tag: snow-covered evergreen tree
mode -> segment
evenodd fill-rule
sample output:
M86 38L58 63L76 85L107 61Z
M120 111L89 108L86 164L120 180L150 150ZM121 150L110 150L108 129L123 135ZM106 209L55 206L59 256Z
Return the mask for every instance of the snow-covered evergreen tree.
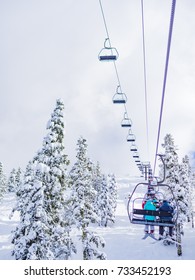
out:
M57 100L55 109L47 126L48 133L43 142L43 146L36 155L33 160L33 166L35 166L35 171L28 169L25 174L24 185L20 187L19 206L21 214L21 222L16 232L14 239L14 243L16 248L14 254L17 258L21 255L18 252L21 246L21 242L26 245L22 251L27 250L25 254L25 258L30 259L66 259L70 258L71 253L76 250L69 235L70 229L69 225L65 219L65 215L64 211L65 207L65 193L67 182L67 166L69 163L64 151L64 130L63 113L64 105L61 100ZM29 244L23 242L27 234L32 244L29 248ZM24 224L28 224L27 220L30 224L28 230L23 230ZM22 199L25 198L24 208L20 208ZM34 227L37 227L38 231L33 236L33 231ZM26 188L30 190L26 192L27 195L23 197ZM31 194L31 187L36 190ZM21 233L20 239L18 236L17 231ZM36 247L36 239L39 244ZM40 251L42 245L44 251ZM32 194L36 198L32 198ZM28 202L30 206L27 207ZM29 211L26 210L31 207Z
M112 213L112 200L110 195L109 188L107 180L107 176L103 174L102 176L101 189L100 193L98 194L99 196L99 206L101 221L101 225L106 227L107 226L109 221L114 222L113 216Z
M4 195L7 190L6 177L6 175L4 173L3 169L3 165L0 161L0 200Z
M69 234L70 229L69 226L64 218L65 200L65 191L68 184L67 173L67 166L69 165L69 161L65 153L64 140L64 125L63 114L64 106L63 101L58 99L56 103L56 106L52 114L47 126L48 133L43 142L43 147L39 152L35 159L39 164L43 164L47 166L47 172L43 175L42 180L44 187L44 208L47 214L47 220L48 226L50 230L51 249L56 259L68 259L75 250Z
M166 184L170 186L171 190L171 192L167 194L167 198L169 199L173 198L173 204L175 199L175 211L177 216L176 225L175 224L176 230L176 238L178 243L177 250L178 255L182 255L181 237L182 231L182 225L184 216L182 211L183 207L182 208L183 203L182 199L184 190L181 188L180 183L180 168L178 156L176 149L177 151L177 149L174 143L174 140L171 134L167 134L164 139L164 143L162 145L165 151L165 155L164 159L166 170L166 175L165 180L166 178Z
M116 207L117 193L116 182L114 174L110 174L107 176L102 173L101 170L99 162L96 163L98 164L94 167L93 178L93 186L97 193L95 200L94 207L97 214L100 218L100 225L107 226L110 220L113 224L115 221L115 215Z
M177 148L174 143L174 140L171 134L167 134L164 139L164 143L162 145L165 151L164 152L165 155L164 160L166 168L166 172L165 179L166 177L166 182L170 187L173 192L178 184L179 184L179 168L180 168L178 156L177 152ZM172 194L166 194L171 197L172 197ZM168 197L167 197L168 199L170 198Z
M81 237L83 257L84 260L94 259L95 258L102 259L106 258L104 253L99 251L98 247L102 247L105 245L103 239L90 230L89 226L94 223L98 223L99 219L94 208L94 200L96 196L96 192L93 186L93 180L91 164L89 163L89 159L87 156L87 144L84 138L80 137L77 144L77 153L76 157L77 159L70 172L70 180L71 192L69 204L70 204L72 215L72 221L81 232Z
M186 218L188 222L191 220L192 204L192 198L191 173L191 169L189 159L190 158L186 155L182 160L182 162L180 166L180 185L183 185L183 187L185 191L184 198L184 202L186 206L186 209L184 209L184 213L186 213Z
M181 234L185 235L184 234L183 224L190 218L190 212L189 214L190 208L190 199L189 195L190 187L190 176L189 163L189 159L186 155L185 158L182 159L182 163L180 164L179 175L179 184L175 190L176 198L177 196L178 209L179 213L178 218L180 224L181 230Z
M97 164L93 166L93 174L92 178L93 188L95 189L96 193L96 195L94 199L94 207L95 213L99 216L97 217L101 217L101 209L100 211L101 205L101 200L100 196L102 188L102 174L99 161ZM101 218L99 221L101 225Z
M117 206L117 186L116 179L114 174L108 174L108 183L109 193L111 201L112 209L111 218L112 216L112 221L115 222L115 214Z
M192 203L191 216L192 228L194 228L194 220L195 204L195 173L193 172L192 171L190 180L191 182L191 187L190 194Z
M14 243L14 249L12 253L16 260L46 260L54 258L53 254L50 248L50 233L49 228L47 222L47 214L44 208L44 187L42 181L42 173L44 172L43 165L41 167L37 164L33 164L29 163L26 170L25 176L24 183L21 187L23 196L20 196L21 201L19 203L20 207L20 222L15 231L13 238L12 243ZM21 206L21 202L23 202L23 206Z
M27 196L28 198L28 189L25 187L30 179L31 182L33 177L34 179L34 169L32 172L32 162L29 162L26 168L26 170L24 174L24 182L22 177L21 179L21 174L22 174L21 170L19 167L19 172L16 171L15 168L11 171L9 179L8 186L10 190L10 192L15 192L16 196L16 202L12 209L12 213L10 215L10 219L16 210L20 212L20 216L22 217L26 210L25 207L24 198L25 200Z
M8 184L7 182L8 186L7 187L9 192L13 192L15 191L16 183L16 170L17 169L13 168L10 173L9 177L8 178Z
M20 167L16 170L15 179L15 189L16 195L18 195L19 197L20 193L20 187L22 183L23 176L23 172L21 168Z

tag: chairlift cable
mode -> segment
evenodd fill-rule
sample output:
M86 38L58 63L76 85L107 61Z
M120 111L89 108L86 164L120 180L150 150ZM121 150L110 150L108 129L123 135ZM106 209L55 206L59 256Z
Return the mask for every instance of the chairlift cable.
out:
M105 28L107 39L108 40L111 51L112 53L112 47L110 38L107 24L105 15L103 7L102 2L103 1L99 0L100 7L102 15ZM123 92L118 71L117 66L115 61L113 61L113 63L117 79L118 84L118 88L120 88L121 93ZM128 119L128 113L126 105L126 102L123 103L125 113ZM132 138L130 141L134 141L136 140ZM132 136L133 137L135 137L133 133ZM127 138L129 136L128 134ZM127 141L129 141L128 139Z
M157 137L156 150L154 164L153 174L155 173L157 156L158 152L159 141L160 137L161 125L162 121L163 109L164 104L165 94L166 85L167 77L169 62L170 51L171 45L172 35L174 20L175 10L176 4L176 0L172 0L172 4L170 20L169 32L168 39L167 50L165 66L164 75L163 85L162 94L161 104L159 120L158 133Z
M104 24L107 37L109 42L110 47L111 49L111 42L110 38L107 24L105 15L103 7L102 2L103 1L99 0L100 7L103 19ZM119 75L116 63L117 62L113 61L115 71L117 79L118 85L118 86L120 89L122 93L122 88ZM126 104L122 104L124 105L125 114L126 113L128 117L128 114Z
M110 38L107 24L105 15L103 7L102 2L103 1L99 0L100 7L103 19L104 24L107 37L109 42L110 47L111 49L111 42ZM115 61L113 61L115 71L118 83L118 85L122 93L122 88L120 80L118 71L117 66ZM124 103L125 111L127 114L128 115L126 106Z
M149 159L149 132L148 115L148 109L147 86L147 79L146 62L146 56L145 39L145 32L144 15L144 7L143 0L141 0L141 11L142 29L142 39L143 57L143 64L144 80L144 84L145 102L145 109L146 127L146 131L147 149L147 156Z
M100 7L102 15L105 28L107 36L110 46L111 48L111 44L109 34L107 25L104 12L103 7L101 1L102 0L99 0Z

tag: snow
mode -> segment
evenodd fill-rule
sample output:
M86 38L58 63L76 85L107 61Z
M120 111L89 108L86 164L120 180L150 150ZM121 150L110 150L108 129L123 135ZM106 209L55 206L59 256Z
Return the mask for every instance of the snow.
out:
M191 228L191 223L185 224L184 230L185 234L182 237L182 244L183 252L182 256L178 257L176 247L175 245L165 246L160 242L150 238L142 240L144 233L143 231L144 225L138 225L130 224L127 213L126 207L128 199L128 196L136 183L135 179L119 179L118 182L118 194L116 214L116 220L115 224L109 224L108 227L99 227L95 228L96 232L105 239L107 245L103 249L107 256L107 260L183 260L195 260L195 229ZM20 217L16 211L10 220L10 216L12 209L15 204L15 197L13 193L7 193L0 202L0 260L11 260L15 259L11 255L12 246L11 241L12 232L16 227ZM79 253L73 257L74 261L80 259L81 256ZM155 228L155 234L158 238L158 228Z
M3 260L10 260L14 258L11 255L12 246L11 241L11 233L16 227L19 220L19 214L15 212L11 219L10 218L12 207L14 207L15 203L15 196L13 193L9 193L4 196L3 200L0 201L0 259Z

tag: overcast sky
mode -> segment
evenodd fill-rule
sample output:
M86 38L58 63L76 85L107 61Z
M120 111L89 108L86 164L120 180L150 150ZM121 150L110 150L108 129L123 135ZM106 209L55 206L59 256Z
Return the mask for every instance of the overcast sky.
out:
M0 159L7 173L14 167L20 166L24 168L41 146L43 138L46 134L46 125L53 109L57 98L62 98L65 104L65 119L66 125L65 148L72 165L75 159L75 150L77 139L81 136L87 139L90 158L94 161L99 161L104 172L114 172L117 176L132 175L138 175L137 168L130 152L130 145L126 140L128 130L119 126L124 114L124 107L112 103L112 98L118 85L113 63L103 63L98 61L98 54L103 46L106 35L101 12L98 0L0 0L0 129ZM132 129L136 137L136 143L139 149L141 160L154 162L165 61L171 5L172 0L145 0L144 4L148 103L149 115L149 154L147 149L146 132L142 44L141 13L141 0L102 0L112 46L116 47L119 53L117 65L122 87L128 98L127 109L133 123ZM175 140L180 157L192 153L195 149L195 53L195 0L177 0L176 10L165 99L160 142L161 144L166 133L171 133Z

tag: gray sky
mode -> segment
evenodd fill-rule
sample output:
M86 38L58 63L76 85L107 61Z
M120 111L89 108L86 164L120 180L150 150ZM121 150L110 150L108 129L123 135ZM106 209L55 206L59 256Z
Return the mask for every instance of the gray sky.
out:
M112 104L112 98L116 91L117 83L115 71L112 63L99 63L97 56L103 45L106 35L98 0L0 0L0 107L0 159L8 173L12 168L20 166L24 168L41 146L43 138L46 133L46 125L53 109L57 98L63 98L65 105L65 117L66 127L65 148L70 160L74 164L76 142L81 135L88 140L89 155L93 161L99 161L104 172L114 172L117 176L132 175L138 175L137 169L130 153L130 144L126 142L128 130L119 126L125 112L123 106ZM142 161L154 161L165 61L171 4L171 0L145 0L145 27L149 122L149 155L147 151L144 93L142 43L141 16L141 0L102 0L108 28L112 45L117 48L119 55L117 65L122 87L128 98L127 107L128 113L133 123L132 128ZM164 108L160 144L166 133L172 134L179 149L178 152L181 157L195 150L195 117L194 113L195 103L195 61L194 57L195 47L195 0L177 0L174 28Z

